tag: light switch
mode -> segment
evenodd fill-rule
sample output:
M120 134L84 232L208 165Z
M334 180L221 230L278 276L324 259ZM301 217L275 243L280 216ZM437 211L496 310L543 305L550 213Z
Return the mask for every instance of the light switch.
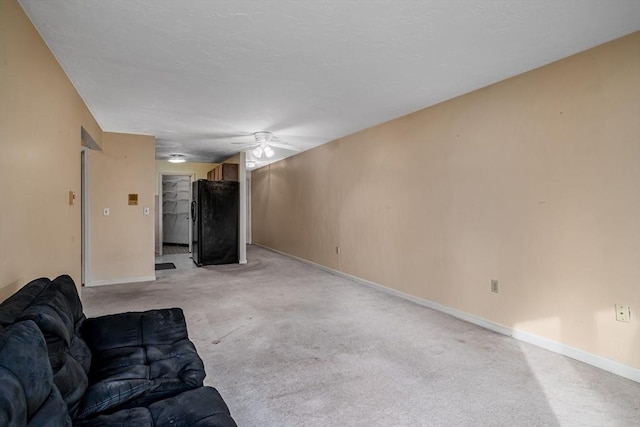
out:
M71 205L75 204L76 199L76 195L74 191L69 191L69 205Z
M145 215L149 215L150 213L150 208L148 207L144 207L143 210L143 214Z
M110 214L110 209L108 208L104 208L103 211L103 216L109 216Z

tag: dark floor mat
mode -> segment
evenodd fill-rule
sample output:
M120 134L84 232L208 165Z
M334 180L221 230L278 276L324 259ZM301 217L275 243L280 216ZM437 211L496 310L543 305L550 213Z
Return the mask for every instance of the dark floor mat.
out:
M176 267L174 263L158 263L156 264L155 265L155 270L161 270L176 269Z

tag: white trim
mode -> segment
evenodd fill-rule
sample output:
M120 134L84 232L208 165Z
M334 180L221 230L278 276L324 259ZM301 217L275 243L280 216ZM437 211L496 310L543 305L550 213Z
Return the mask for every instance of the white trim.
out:
M102 148L81 125L81 168L83 169L81 175L81 189L80 193L81 201L81 279L81 286L90 281L91 273L91 222L90 198L91 190L90 185L89 160L91 151L102 151Z
M91 229L90 224L89 185L90 187L89 162L89 155L90 149L86 147L81 147L81 167L82 171L81 178L81 193L80 195L81 223L81 284L83 285L90 280L90 231Z
M252 244L252 224L251 211L252 207L251 196L251 171L246 171L246 185L247 185L246 189L247 211L246 219L247 223L246 229L247 233L246 234L247 244Z
M158 241L155 242L154 253L155 256L162 257L163 255L163 210L162 206L163 192L163 174L161 171L158 175L157 193L158 199L158 206L156 214L156 220L158 223Z
M153 275L154 276L145 276L126 278L112 279L92 281L84 285L88 287L109 285L122 284L145 282L155 281L157 276Z
M246 168L246 151L240 151L239 172L239 219L238 242L239 250L238 254L239 258L239 264L247 264L247 259L246 245L247 243L247 201L246 197L247 191Z
M316 267L327 272L385 292L452 316L476 325L513 338L551 351L585 363L636 382L640 382L640 369L635 368L567 345L553 340L535 335L528 332L510 328L480 317L419 297L414 296L331 268L313 262L257 243L252 244Z
M188 248L190 255L192 252L193 234L193 226L191 212L191 204L193 200L193 196L192 192L193 188L193 183L196 179L195 173L190 176L189 188L189 192L188 215Z

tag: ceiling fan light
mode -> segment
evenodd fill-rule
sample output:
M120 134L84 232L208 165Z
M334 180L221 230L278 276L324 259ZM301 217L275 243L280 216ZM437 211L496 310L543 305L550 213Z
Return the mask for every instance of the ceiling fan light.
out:
M266 157L270 158L274 156L275 153L274 152L270 146L266 146L264 149L264 154L265 152Z
M169 159L168 161L172 163L183 163L187 160L185 160L183 155L176 154L172 154Z
M258 158L261 158L263 153L263 151L262 147L259 146L252 150L253 155Z

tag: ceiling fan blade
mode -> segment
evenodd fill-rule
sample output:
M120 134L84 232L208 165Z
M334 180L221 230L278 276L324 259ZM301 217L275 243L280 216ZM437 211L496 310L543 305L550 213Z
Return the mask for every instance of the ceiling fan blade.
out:
M181 139L188 141L217 141L229 143L238 142L253 142L254 138L252 134L238 133L192 133L190 134L183 134ZM162 139L171 139L171 136L168 136Z
M276 148L296 152L301 152L303 150L279 138L270 132L266 131L260 131L250 134L225 135L217 136L212 136L209 140L224 140L232 145L238 145L240 150L244 151L248 151L263 144ZM259 141L258 139L263 134L265 134L263 139Z
M275 147L291 151L299 152L302 151L300 148L294 146L287 143L284 143L274 142L273 141L268 144L272 146L273 147Z

